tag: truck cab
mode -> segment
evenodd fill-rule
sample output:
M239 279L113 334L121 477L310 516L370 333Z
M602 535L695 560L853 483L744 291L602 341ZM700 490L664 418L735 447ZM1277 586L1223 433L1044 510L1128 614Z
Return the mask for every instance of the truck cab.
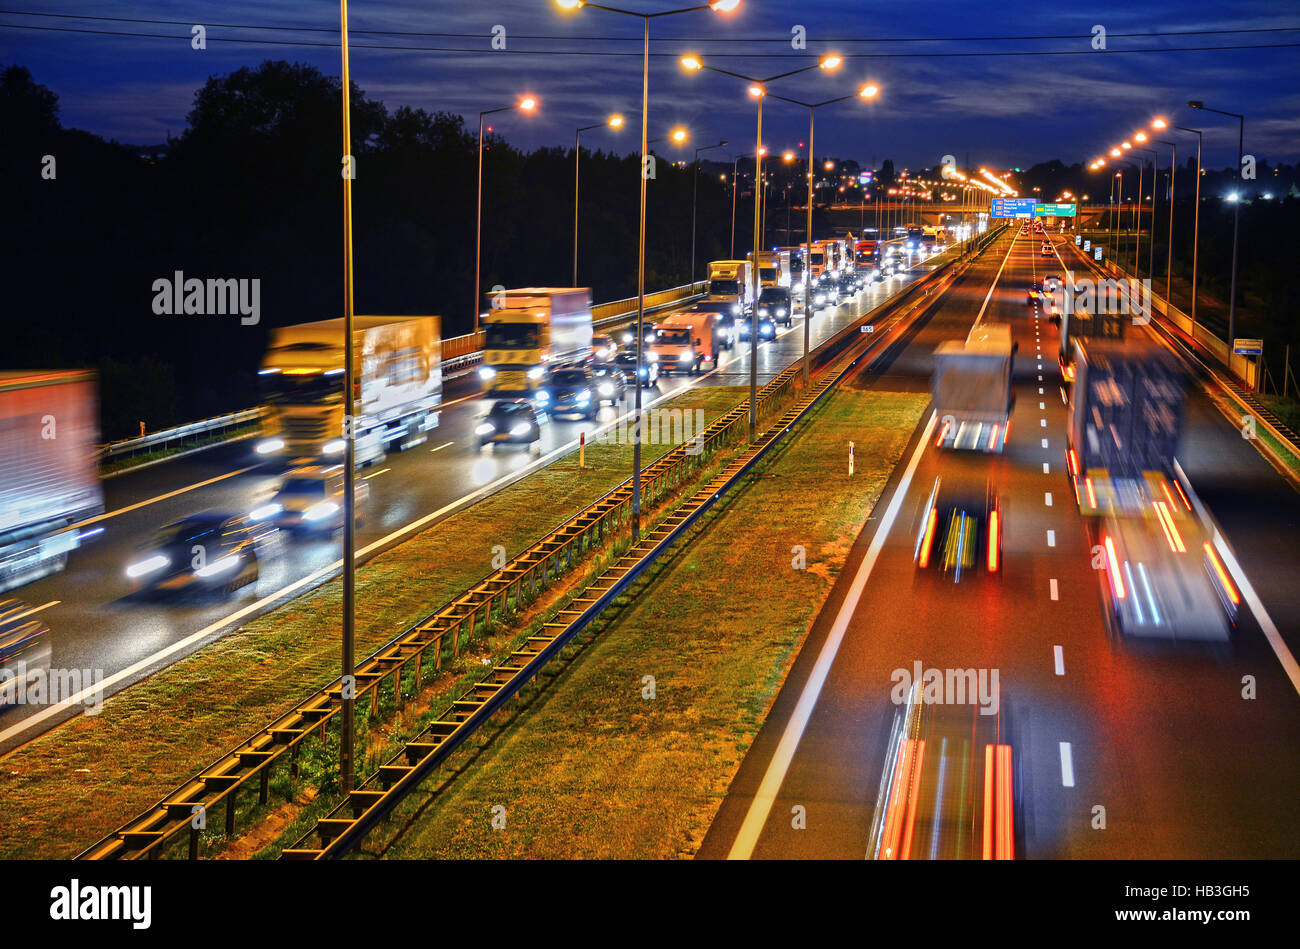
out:
M493 308L486 316L484 325L485 337L483 364L479 371L486 393L493 397L531 397L544 385L548 371L554 366L581 359L591 359L593 337L590 288L523 288L505 291L492 297Z
M750 309L755 299L749 260L712 261L708 269L708 283L704 302L736 319L743 317Z
M727 325L731 320L726 314L714 311L678 311L667 317L659 326L655 342L652 347L660 372L664 374L683 371L696 375L706 362L717 368L728 338Z

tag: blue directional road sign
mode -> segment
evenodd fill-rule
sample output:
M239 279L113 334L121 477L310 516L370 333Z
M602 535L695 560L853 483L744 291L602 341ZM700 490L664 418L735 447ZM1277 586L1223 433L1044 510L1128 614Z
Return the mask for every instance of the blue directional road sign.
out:
M1029 219L1034 216L1034 211L1037 204L1036 200L1031 198L993 198L991 212L993 218L1022 218Z

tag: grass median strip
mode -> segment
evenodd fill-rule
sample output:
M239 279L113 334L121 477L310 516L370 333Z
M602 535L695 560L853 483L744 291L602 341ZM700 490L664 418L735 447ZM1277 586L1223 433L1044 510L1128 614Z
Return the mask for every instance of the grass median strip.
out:
M0 765L0 785L7 803L0 821L0 859L68 857L150 805L203 766L338 676L340 583L334 581L304 595L107 700L100 715L78 717L6 755ZM631 444L600 440L586 447L587 471L578 472L575 452L377 556L358 570L356 648L360 658L489 573L498 544L511 557L625 479L631 467ZM736 405L744 393L740 387L699 388L670 401L665 409L702 410L706 423ZM642 446L645 465L663 455L672 445L661 443ZM460 665L476 660L470 643Z
M528 693L516 713L484 731L444 772L400 805L392 821L372 834L361 854L400 858L664 858L693 855L809 628L902 452L927 400L924 395L838 391L682 545L569 650L542 690ZM856 443L856 473L848 476L848 441Z

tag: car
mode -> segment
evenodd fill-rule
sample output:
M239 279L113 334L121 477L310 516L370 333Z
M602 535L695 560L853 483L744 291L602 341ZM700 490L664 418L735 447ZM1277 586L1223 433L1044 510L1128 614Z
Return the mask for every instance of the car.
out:
M793 308L790 291L784 288L765 288L759 298L757 305L759 317L769 317L774 321L788 327L792 326L793 320Z
M951 575L954 583L977 573L1000 574L1002 543L1002 516L997 495L990 481L980 491L968 486L945 486L940 478L936 478L929 496L922 510L913 558L919 570L934 570Z
M1061 285L1061 279L1059 275L1054 273L1050 273L1045 276L1042 281L1042 290L1049 293L1055 292Z
M774 339L776 335L775 330L775 324L771 316L757 316L759 330L758 337L760 342ZM749 318L745 319L738 324L739 333L741 341L748 341L755 316L751 315Z
M635 350L635 322L622 330L619 341L623 346ZM657 322L647 319L643 324L645 332L645 343L648 345L653 343L657 334Z
M640 368L641 383L644 388L658 388L660 372L655 354L647 351L645 355L647 361ZM632 350L618 352L612 363L621 369L628 378L637 370L637 354Z
M259 576L259 555L275 532L275 528L240 514L218 511L204 511L172 522L159 529L152 539L139 547L125 571L137 595L162 595L192 593L232 593L244 586L255 583Z
M5 705L16 698L7 687L12 681L23 678L29 670L47 665L50 653L49 628L34 616L34 610L24 601L12 598L0 600L0 705Z
M339 530L345 524L345 468L341 465L309 466L292 470L282 478L273 496L250 511L250 519L259 523L271 523L280 529L302 533ZM354 504L357 524L361 521L360 512L365 506L369 496L369 483L364 480L354 480Z
M610 362L618 351L618 345L611 336L596 333L592 338L591 345L593 361L597 365Z
M604 401L614 406L625 398L627 386L627 376L623 370L611 363L594 366L592 373L595 383L598 401Z
M544 420L543 410L528 399L497 399L475 430L480 449L500 444L522 445L531 449L540 441L541 425Z
M852 274L842 274L837 283L842 299L846 300L855 296L861 288L857 277Z
M1043 297L1043 288L1040 281L1034 279L1030 285L1027 292L1029 304L1035 304L1039 299Z
M585 367L566 365L552 370L545 386L536 393L537 404L553 417L561 415L578 415L594 421L599 409L599 397L596 391L596 381L591 371Z
M1054 254L1051 243L1045 242L1041 244L1040 255L1044 257L1052 257Z

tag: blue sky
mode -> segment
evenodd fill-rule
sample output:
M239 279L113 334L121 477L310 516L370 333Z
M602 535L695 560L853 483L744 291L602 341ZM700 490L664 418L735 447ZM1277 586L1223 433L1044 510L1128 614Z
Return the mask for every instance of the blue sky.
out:
M728 139L733 145L709 154L716 158L753 149L754 111L743 82L710 73L686 75L677 58L688 50L723 68L756 76L797 68L832 50L847 57L836 75L815 71L772 84L772 91L800 99L825 99L852 92L867 78L883 87L879 101L869 107L852 100L818 114L817 153L868 161L893 158L900 167L937 164L943 155L1004 167L1052 159L1087 161L1157 113L1206 131L1207 164L1226 167L1236 155L1236 122L1186 109L1188 99L1247 115L1246 151L1274 161L1300 161L1300 47L1178 52L1171 48L1300 43L1300 7L1278 2L1097 3L1064 8L1042 3L888 4L859 2L742 0L741 10L726 17L704 11L652 22L650 137L682 123L698 145ZM589 9L565 14L550 0L352 0L352 79L384 103L462 113L472 127L480 110L508 104L524 89L542 101L537 115L497 115L497 130L517 146L571 145L574 129L618 110L634 121L640 111L640 20ZM337 76L340 58L336 44L339 8L333 0L90 2L86 0L8 0L5 10L207 23L208 49L191 50L188 26L0 14L0 22L59 29L0 29L0 62L23 64L60 95L64 124L133 143L154 143L181 132L194 91L207 77L275 57L306 62ZM795 147L806 138L807 111L768 100L764 141L776 151ZM634 127L619 134L589 132L583 144L635 151ZM649 12L676 8L681 0L615 0L615 4ZM321 32L246 31L219 27L219 23L323 28ZM165 34L173 40L63 32L76 29ZM1107 30L1107 51L1092 51L1089 38L1098 24ZM490 48L495 26L505 27L506 51ZM438 36L363 35L365 30L450 34ZM806 29L806 50L790 46L794 27ZM428 50L369 50L376 44L436 47ZM1264 30L1264 32L1168 35L1176 31Z

